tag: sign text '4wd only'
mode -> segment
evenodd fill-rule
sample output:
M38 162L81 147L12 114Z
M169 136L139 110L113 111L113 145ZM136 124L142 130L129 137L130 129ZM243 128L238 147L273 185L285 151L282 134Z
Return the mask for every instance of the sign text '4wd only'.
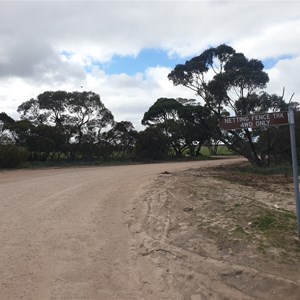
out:
M287 125L288 123L288 113L286 112L275 112L273 113L267 113L251 115L239 116L224 118L221 120L220 124L222 129L227 130L242 129L249 128L253 128L273 126Z

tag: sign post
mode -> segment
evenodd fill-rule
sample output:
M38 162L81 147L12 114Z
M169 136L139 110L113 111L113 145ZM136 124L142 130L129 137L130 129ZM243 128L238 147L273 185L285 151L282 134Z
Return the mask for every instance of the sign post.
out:
M221 128L225 130L233 130L240 129L265 127L274 126L289 125L290 131L291 148L293 169L294 187L296 207L297 225L297 233L300 238L300 198L299 189L298 168L296 147L295 128L294 112L292 107L289 107L289 111L287 112L261 113L261 114L248 115L223 118L220 122Z
M295 199L296 205L297 225L297 229L298 237L300 237L300 204L299 189L298 168L297 155L296 148L295 127L294 112L292 107L289 107L288 115L290 131L291 148L292 158L293 169L294 187Z

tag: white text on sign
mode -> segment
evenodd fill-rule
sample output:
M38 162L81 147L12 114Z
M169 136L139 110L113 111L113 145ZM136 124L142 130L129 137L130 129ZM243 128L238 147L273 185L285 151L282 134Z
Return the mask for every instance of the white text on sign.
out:
M224 118L221 122L220 124L222 128L226 130L237 129L253 128L273 126L281 125L285 125L288 124L287 112L273 112L275 113L270 113L251 115L240 116Z

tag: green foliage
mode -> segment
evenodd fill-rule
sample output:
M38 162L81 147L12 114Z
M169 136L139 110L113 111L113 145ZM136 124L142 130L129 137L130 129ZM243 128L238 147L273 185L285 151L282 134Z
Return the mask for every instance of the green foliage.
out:
M0 113L0 144L9 144L13 143L13 139L11 134L9 130L10 125L14 123L15 122L14 119L13 119L4 112Z
M174 85L182 85L194 91L204 102L206 107L213 113L214 117L218 120L232 112L236 115L247 115L262 112L287 110L288 104L284 101L283 96L269 95L263 90L266 86L269 80L267 73L263 71L263 65L260 60L246 58L243 53L238 53L231 47L223 44L217 47L213 47L206 50L201 54L191 59L184 64L177 65L167 77L172 81ZM236 130L225 132L216 126L211 126L210 129L214 139L221 141L233 151L242 155L248 159L251 163L259 167L263 167L267 165L266 158L270 159L270 155L276 156L270 152L270 143L274 146L272 149L277 154L275 144L279 140L274 133L272 142L262 137L259 144L257 141L263 133L263 129L248 130L250 129Z
M39 125L44 124L51 126L55 126L61 133L67 137L67 143L72 139L74 139L79 143L83 142L86 138L95 140L93 141L98 141L101 130L115 122L112 114L104 105L101 100L99 95L91 91L87 92L72 92L68 93L64 91L47 91L39 95L38 95L36 99L32 99L20 105L18 109L22 119L30 121L34 125Z
M169 148L168 142L166 137L161 131L154 127L149 127L143 131L138 133L137 137L136 148L136 156L138 160L160 160L165 158Z
M142 124L154 127L163 133L167 142L175 153L176 157L182 157L184 152L188 149L191 156L195 156L199 155L202 144L211 138L209 126L213 124L213 120L208 109L196 103L194 99L184 99L180 98L176 99L170 98L159 98L149 109L144 115L142 122Z
M19 148L15 145L10 144L8 145L0 145L0 168L15 168L20 166L26 160L27 156L27 152Z
M62 157L72 160L78 159L91 160L101 157L107 157L107 150L110 148L104 140L102 131L106 128L114 125L114 118L112 114L104 105L101 100L99 95L90 91L77 92L53 91L46 91L35 98L25 102L19 106L18 111L21 115L21 121L16 122L10 126L11 133L12 131L17 145L24 147L30 151L30 160L36 160L59 159Z
M9 116L4 112L1 112L0 115L0 121L2 121L4 125L10 124L14 123L14 119Z
M107 144L111 146L111 151L116 153L116 156L123 158L121 159L128 158L133 158L134 154L134 150L135 144L137 137L137 132L134 128L131 122L127 121L120 121L122 122L117 122L113 125L112 129L107 132L103 133L102 138Z
M26 147L27 145L27 141L28 139L31 135L32 130L34 129L34 125L28 120L19 120L21 121L16 121L8 126L10 130L13 134L15 139L15 144L18 146L22 147Z
M178 111L183 105L174 99L172 98L159 98L149 109L144 115L142 122L143 125L148 125L166 122L168 120L172 120L176 121L178 118Z

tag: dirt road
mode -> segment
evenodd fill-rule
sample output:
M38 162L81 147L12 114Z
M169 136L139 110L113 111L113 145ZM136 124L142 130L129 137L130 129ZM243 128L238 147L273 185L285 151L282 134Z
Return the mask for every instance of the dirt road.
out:
M0 298L7 300L28 299L32 300L69 299L174 299L172 292L166 289L158 274L153 273L150 261L137 262L138 247L128 228L133 202L146 185L152 182L159 173L166 171L171 172L175 170L228 163L233 160L219 161L104 167L37 170L4 171L0 172L0 292ZM152 289L144 289L147 283Z

